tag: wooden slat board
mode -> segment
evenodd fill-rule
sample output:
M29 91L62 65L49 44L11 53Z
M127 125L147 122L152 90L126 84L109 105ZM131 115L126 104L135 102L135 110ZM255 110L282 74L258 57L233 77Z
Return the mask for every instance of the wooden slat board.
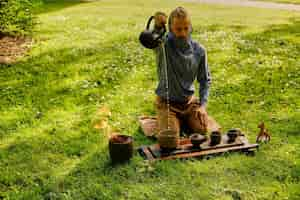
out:
M147 160L164 160L180 158L201 157L209 155L214 155L227 152L233 152L237 151L248 152L252 152L258 148L259 144L250 144L245 136L238 136L234 143L228 143L227 135L223 135L222 138L221 143L215 146L209 146L210 142L209 140L202 144L201 145L201 149L193 148L191 143L189 139L181 139L180 142L179 148L170 152L162 152L158 144L147 146L143 146L138 149L139 153Z

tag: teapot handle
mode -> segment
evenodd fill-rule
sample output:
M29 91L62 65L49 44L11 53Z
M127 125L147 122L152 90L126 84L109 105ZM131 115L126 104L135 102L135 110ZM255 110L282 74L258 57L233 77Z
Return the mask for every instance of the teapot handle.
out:
M148 20L147 24L146 29L149 30L151 22L154 18L154 16L151 16Z
M165 25L161 28L163 28L163 32L154 40L156 41L160 40L166 32L166 26ZM151 21L154 19L154 16L150 16L150 18L148 20L146 28L148 31L150 28Z

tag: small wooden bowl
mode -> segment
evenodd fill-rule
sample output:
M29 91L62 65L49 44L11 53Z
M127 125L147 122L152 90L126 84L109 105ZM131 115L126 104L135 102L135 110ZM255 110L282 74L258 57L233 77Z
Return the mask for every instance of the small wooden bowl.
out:
M160 131L158 137L158 143L162 149L176 149L178 145L179 141L179 137L178 137L176 132L170 129L165 129L167 130Z
M133 139L131 136L125 135L121 135L117 134L119 135L113 135L109 140L109 152L111 159L112 163L121 163L127 161L129 161L133 155Z

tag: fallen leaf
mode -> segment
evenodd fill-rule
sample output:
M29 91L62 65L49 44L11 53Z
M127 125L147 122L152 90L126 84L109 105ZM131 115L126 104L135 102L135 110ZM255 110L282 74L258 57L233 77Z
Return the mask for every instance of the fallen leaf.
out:
M94 127L96 129L103 129L108 127L108 122L105 118L105 120L101 120L100 122L95 124Z
M109 108L106 106L104 106L98 110L98 114L102 116L105 115L105 116L109 116L110 117L111 116L111 112Z

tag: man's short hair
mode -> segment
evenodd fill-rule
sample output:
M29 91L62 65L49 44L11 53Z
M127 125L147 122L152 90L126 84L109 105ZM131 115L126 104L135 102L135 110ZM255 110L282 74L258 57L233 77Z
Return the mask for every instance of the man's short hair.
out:
M190 18L189 14L186 9L180 6L180 7L175 8L170 14L169 16L169 20L168 23L170 27L172 23L174 18L182 18L180 19L188 18L188 19Z
M168 16L163 12L159 11L158 11L153 15L156 16L162 15L166 17Z

